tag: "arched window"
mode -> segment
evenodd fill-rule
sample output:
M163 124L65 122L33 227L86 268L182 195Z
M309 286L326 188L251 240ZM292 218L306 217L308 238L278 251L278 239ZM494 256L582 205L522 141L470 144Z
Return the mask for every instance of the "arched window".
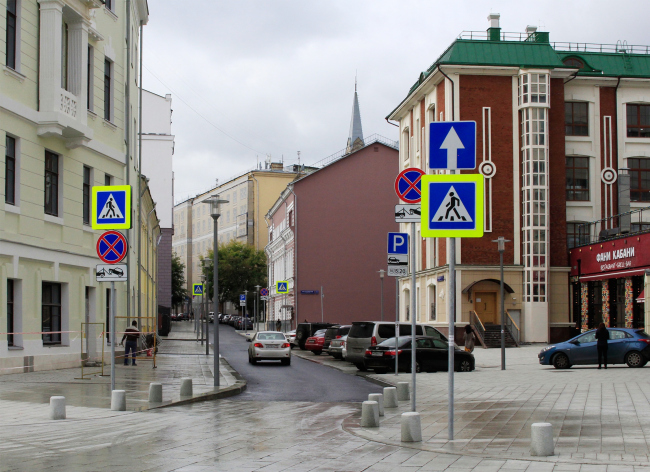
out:
M563 60L563 64L569 67L573 68L577 68L581 69L584 68L584 62L579 59L575 57L569 57Z

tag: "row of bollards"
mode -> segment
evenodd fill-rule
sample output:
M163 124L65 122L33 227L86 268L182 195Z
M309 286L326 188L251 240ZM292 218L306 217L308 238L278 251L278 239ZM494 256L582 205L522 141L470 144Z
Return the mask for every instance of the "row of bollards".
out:
M368 401L362 402L361 420L360 427L380 427L380 416L384 416L384 408L398 408L398 401L410 401L409 382L399 382L396 387L385 387L382 394L369 394ZM532 456L552 456L554 452L554 443L551 423L534 423L531 427L531 446L530 451ZM401 442L422 442L420 413L416 412L406 412L401 414Z
M50 419L55 420L59 420L66 419L66 402L64 396L52 396L50 399ZM113 411L126 411L126 390L113 390L111 393L111 404L110 409ZM149 394L148 399L149 403L162 403L163 399L163 387L161 383L151 383L149 387ZM181 398L191 397L193 394L192 378L181 378L180 394Z

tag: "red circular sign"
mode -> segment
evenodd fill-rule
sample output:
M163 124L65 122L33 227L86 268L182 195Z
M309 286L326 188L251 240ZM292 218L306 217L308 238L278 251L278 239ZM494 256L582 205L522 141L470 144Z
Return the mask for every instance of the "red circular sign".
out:
M119 263L127 254L128 246L126 239L120 232L114 231L105 231L99 238L96 247L97 253L99 257L104 263L111 264Z
M260 291L260 295L263 296L268 296L269 292L267 288L262 288Z
M421 200L421 177L426 174L424 171L418 168L407 168L398 175L395 182L395 190L398 197L406 203L419 203Z

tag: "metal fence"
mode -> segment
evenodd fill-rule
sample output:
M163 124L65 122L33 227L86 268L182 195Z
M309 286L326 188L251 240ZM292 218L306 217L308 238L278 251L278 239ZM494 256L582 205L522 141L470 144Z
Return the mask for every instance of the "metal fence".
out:
M650 206L580 225L577 229L577 234L574 241L568 246L573 247L582 246L613 239L630 236L640 233L645 233L650 231Z

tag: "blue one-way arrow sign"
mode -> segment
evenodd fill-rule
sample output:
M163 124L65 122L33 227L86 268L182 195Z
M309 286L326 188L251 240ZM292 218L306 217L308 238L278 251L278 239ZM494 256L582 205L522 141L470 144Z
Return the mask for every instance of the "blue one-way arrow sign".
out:
M476 165L476 122L472 121L461 121L457 122L434 122L430 123L430 150L429 168L434 169L475 169Z

